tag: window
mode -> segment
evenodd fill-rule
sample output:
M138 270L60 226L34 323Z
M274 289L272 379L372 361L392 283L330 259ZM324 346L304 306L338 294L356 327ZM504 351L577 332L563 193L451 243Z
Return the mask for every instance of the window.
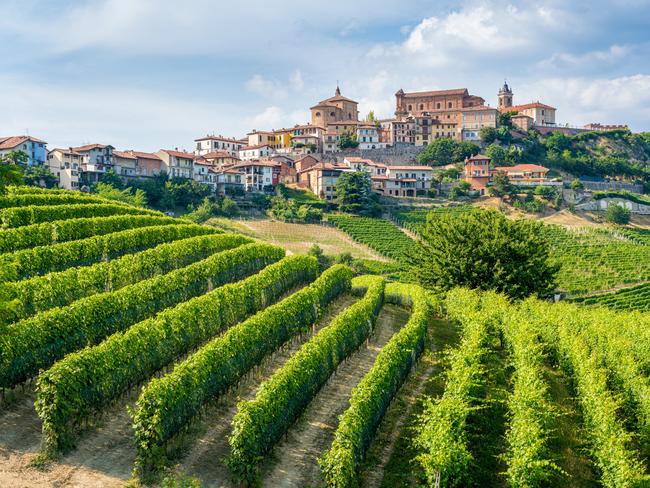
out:
M422 110L424 109L424 105L422 104L421 103L419 107L421 111Z
M440 109L441 108L441 104L439 103L437 103L436 106L437 109Z
M335 112L331 112L330 115L331 117L335 117Z
M452 108L452 102L448 102L448 108Z
M412 111L412 105L408 105L407 109L409 110L407 111Z
M321 115L321 113L320 112L316 112L315 115L316 117L320 117Z

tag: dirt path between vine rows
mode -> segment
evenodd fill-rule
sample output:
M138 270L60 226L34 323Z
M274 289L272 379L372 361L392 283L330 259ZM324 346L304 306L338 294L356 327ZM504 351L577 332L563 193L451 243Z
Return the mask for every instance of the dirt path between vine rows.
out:
M237 389L224 396L213 405L209 406L194 427L194 431L187 434L178 447L181 459L175 469L177 473L198 478L207 487L222 487L237 486L230 481L230 477L225 461L230 452L227 436L231 433L231 423L236 411L236 407L238 399L253 400L260 384L278 369L317 331L328 325L335 316L359 299L351 295L344 295L333 302L310 333L297 338L273 354L242 381Z
M0 407L0 484L3 488L26 487L114 487L123 486L129 478L135 452L132 448L130 430L125 431L121 428L114 429L113 422L100 426L81 441L76 449L55 462L49 462L38 467L33 464L37 459L41 443L41 423L34 409L34 393L32 391L20 396L14 403ZM123 424L129 429L130 421L121 421L117 424ZM124 409L123 416L128 417Z
M368 342L341 364L335 373L314 399L298 421L289 431L283 440L276 447L273 454L262 466L262 485L266 487L300 487L317 486L321 484L319 467L317 460L330 446L338 423L339 417L347 407L352 390L370 369L381 349L397 330L405 324L409 316L409 311L403 308L391 305L385 305L380 312L375 329Z

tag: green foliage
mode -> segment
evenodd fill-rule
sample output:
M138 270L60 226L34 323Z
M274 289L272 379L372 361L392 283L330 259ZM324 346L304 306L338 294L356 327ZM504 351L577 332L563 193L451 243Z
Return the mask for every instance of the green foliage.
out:
M168 242L144 251L123 256L107 262L103 261L90 266L72 267L65 270L8 284L7 288L18 301L13 313L13 320L22 319L34 314L56 307L61 307L87 296L117 289L188 265L197 260L204 259L214 253L233 248L252 241L244 236L227 234L209 234Z
M338 146L341 149L354 148L358 148L359 144L356 133L346 131L341 133L339 137Z
M616 204L609 204L604 214L605 221L615 224L622 225L626 225L630 222L631 214L630 210L620 205Z
M120 176L112 169L110 169L101 175L99 181L98 185L103 184L109 187L120 190L124 188L124 182Z
M180 269L113 291L90 296L77 301L74 307L54 308L8 326L0 338L0 387L12 387L32 377L42 368L47 368L66 354L99 342L109 335L155 314L165 308L206 292L214 286L237 280L256 271L273 261L280 259L284 251L276 247L264 244L247 244L236 249L219 253Z
M52 451L66 449L73 442L75 422L108 405L112 399L139 382L144 380L173 360L252 314L267 307L294 286L313 280L316 274L315 262L303 256L291 256L240 282L222 286L132 326L125 331L115 334L97 346L81 350L68 356L39 377L39 393L35 407L43 420L46 445ZM147 443L162 440L155 432L147 432L136 426L136 433L141 456L151 456L155 454L144 447ZM259 254L259 268L280 258L282 251L267 246L264 253L260 247L255 249L249 245L248 251ZM147 407L140 401L136 424L139 420L156 423L155 419L147 417ZM167 419L170 428L175 419Z
M382 349L370 370L353 390L348 408L341 417L330 448L319 461L327 486L338 487L352 487L357 485L356 475L377 429L392 399L410 371L414 363L423 351L427 328L433 312L433 299L417 285L406 285L399 283L390 283L385 286L386 301L411 306L411 317L401 330L394 335Z
M446 385L443 395L437 399L424 397L424 409L419 419L418 432L413 442L419 453L416 459L424 470L429 487L438 483L442 486L468 486L473 458L468 444L467 423L473 411L479 407L484 383L484 368L489 350L490 338L493 333L490 321L486 319L479 297L473 292L466 289L455 289L448 293L444 302L449 318L460 323L462 330L462 334L459 346L449 354L449 368L446 373Z
M466 181L462 180L450 190L449 195L450 199L455 199L468 196L471 189L471 184Z
M510 180L506 173L500 171L493 175L492 184L488 187L488 191L490 195L495 196L501 198L515 194L515 188L511 185Z
M89 203L100 204L108 204L112 203L98 196L88 194L80 192L60 192L14 193L13 191L8 195L4 196L0 196L0 208L5 209L15 207L40 206L54 206Z
M553 290L557 268L549 263L549 246L542 232L542 224L533 221L509 220L496 210L462 213L454 217L444 215L439 218L430 218L420 234L421 238L409 259L415 278L425 287L446 291L457 286L464 286L486 290L493 289L517 298L535 294L545 295Z
M175 366L172 372L162 378L151 381L140 395L134 419L138 449L138 465L145 469L158 462L164 452L165 444L198 413L204 404L222 394L237 383L250 369L294 336L303 332L318 319L324 308L336 297L350 288L351 271L340 265L329 269L310 285L230 329L204 346L197 352ZM310 270L314 272L314 264L312 260Z
M93 191L101 197L107 199L126 203L138 207L144 207L147 205L146 194L142 189L137 189L133 192L131 188L120 189L109 183L98 182Z
M282 193L278 192L278 194L271 199L271 206L268 212L273 218L283 221L313 223L322 221L323 211L319 208L315 208L310 205L305 204L298 206L297 201L292 198L286 198Z
M157 212L120 204L113 204L93 203L91 204L82 204L30 206L7 208L0 210L0 219L3 228L10 228L56 220L87 217L94 217L129 214L134 215L162 215Z
M644 205L650 205L650 197L633 193L628 191L598 191L593 194L594 199L615 198L619 198L627 200Z
M254 400L238 402L238 410L233 419L233 429L229 441L232 450L228 465L234 477L249 483L254 482L257 477L256 466L259 460L268 453L309 403L334 371L340 362L357 349L370 332L376 317L383 303L385 283L383 279L375 278L369 286L364 297L335 317L331 324L320 331L295 354L268 380L261 385Z
M6 193L6 187L9 185L19 185L23 183L23 168L20 166L27 161L27 156L23 151L15 152L13 151L5 155L0 155L0 197Z
M454 159L456 154L460 154L459 143L449 138L439 138L431 141L424 150L423 150L416 156L416 160L420 165L443 166L458 161Z
M479 153L480 149L478 145L468 141L464 141L460 142L456 142L456 144L453 153L453 161L457 162L461 162L470 157Z
M236 202L227 196L222 199L221 204L221 211L225 216L230 217L235 217L239 215L240 209Z
M0 255L0 265L14 267L18 279L22 279L37 275L63 270L71 266L87 265L105 259L109 259L169 241L200 235L221 232L215 229L193 225L169 225L169 221L162 224L131 229L94 236L88 238L19 250L11 254Z
M621 310L637 310L646 312L650 311L650 283L643 284L626 288L609 293L595 295L587 297L583 299L576 300L588 305L595 304L602 305L612 309Z
M353 239L366 245L380 253L392 258L399 260L404 260L409 253L414 249L414 241L392 223L388 220L365 217L360 217L348 215L337 214L333 215L328 215L328 221L333 223L337 227L350 235Z
M322 272L323 271L332 265L332 258L325 255L321 247L316 244L313 244L308 251L308 255L312 257L316 258L319 266L319 270Z
M359 171L357 172L344 172L338 179L336 185L336 201L340 211L361 215L372 216L378 215L382 210L377 202L377 198L373 191L370 176L366 171Z
M505 166L509 165L513 162L510 157L508 150L495 142L487 147L486 151L486 155L491 159L491 163L498 166Z
M490 127L482 127L479 132L479 136L481 141L484 145L489 145L495 142L497 138L497 133L496 128Z
M37 164L25 168L23 174L23 180L25 185L49 188L55 188L58 182L57 178L50 170L46 164Z

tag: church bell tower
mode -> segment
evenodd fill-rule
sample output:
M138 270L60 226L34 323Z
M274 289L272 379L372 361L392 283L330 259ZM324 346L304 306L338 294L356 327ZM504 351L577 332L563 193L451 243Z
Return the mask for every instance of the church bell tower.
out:
M514 106L513 105L513 93L512 91L505 81L503 87L499 90L498 97L498 108L500 109Z

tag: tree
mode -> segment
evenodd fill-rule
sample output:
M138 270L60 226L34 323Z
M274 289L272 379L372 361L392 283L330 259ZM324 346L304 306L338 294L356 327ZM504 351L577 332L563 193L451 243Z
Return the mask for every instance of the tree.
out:
M322 249L316 244L313 244L309 250L307 254L316 258L318 262L321 273L323 271L332 265L332 258L324 254Z
M43 164L36 164L32 166L25 168L23 176L25 185L32 186L50 188L56 187L58 182L56 176L50 171L49 167Z
M375 110L370 110L367 116L366 117L366 122L379 126L380 125L379 121L376 117L374 111Z
M221 203L221 211L225 216L232 217L236 216L240 213L240 209L236 202L230 198L226 196Z
M497 139L497 133L495 128L491 127L482 127L479 132L479 136L482 143L486 145L492 144Z
M118 189L108 183L98 182L92 191L104 198L131 204L132 205L140 207L145 207L147 203L146 193L142 189L137 189L133 192L131 188Z
M584 184L580 180L576 178L577 179L572 180L571 185L571 189L576 190L581 190L584 188Z
M607 222L619 225L626 225L630 222L631 214L630 210L624 207L617 204L612 204L607 207L605 212L604 217Z
M454 153L456 149L456 143L452 139L446 138L438 138L430 142L426 148L417 155L416 159L418 163L422 165L443 166L454 162Z
M353 148L357 148L359 145L356 134L346 131L341 134L339 138L338 146L340 149Z
M443 291L459 286L502 292L513 298L521 298L531 295L546 295L554 290L557 267L549 262L549 246L540 223L527 220L511 220L494 210L477 210L454 216L446 215L429 218L423 229L415 250L408 258L413 273L418 282L427 288Z
M124 189L124 182L120 176L112 169L110 169L100 176L99 182L108 184L114 188L120 189Z
M358 172L346 172L341 174L336 184L336 201L340 211L363 215L377 215L380 210L376 201L376 197L372 191L372 187L370 175L363 170Z
M504 165L509 164L508 151L499 144L494 143L487 147L486 154L491 160L492 163L496 165Z
M535 195L541 196L543 198L549 201L554 197L556 192L554 188L549 186L539 185L535 187L534 191Z
M467 141L463 141L457 144L453 152L453 160L457 162L459 161L463 161L467 158L472 156L478 154L480 150L479 146L471 142Z
M471 188L471 184L467 181L462 180L458 184L458 185L451 189L449 194L450 198L455 199L463 196L467 196Z
M489 194L496 197L502 198L506 196L511 195L514 191L514 189L510 182L509 178L506 173L499 171L493 176L492 185L488 189Z
M5 155L0 157L0 195L3 195L6 191L6 186L11 185L20 185L23 181L23 169L21 165L25 164L27 160L27 154L22 151L12 151Z

